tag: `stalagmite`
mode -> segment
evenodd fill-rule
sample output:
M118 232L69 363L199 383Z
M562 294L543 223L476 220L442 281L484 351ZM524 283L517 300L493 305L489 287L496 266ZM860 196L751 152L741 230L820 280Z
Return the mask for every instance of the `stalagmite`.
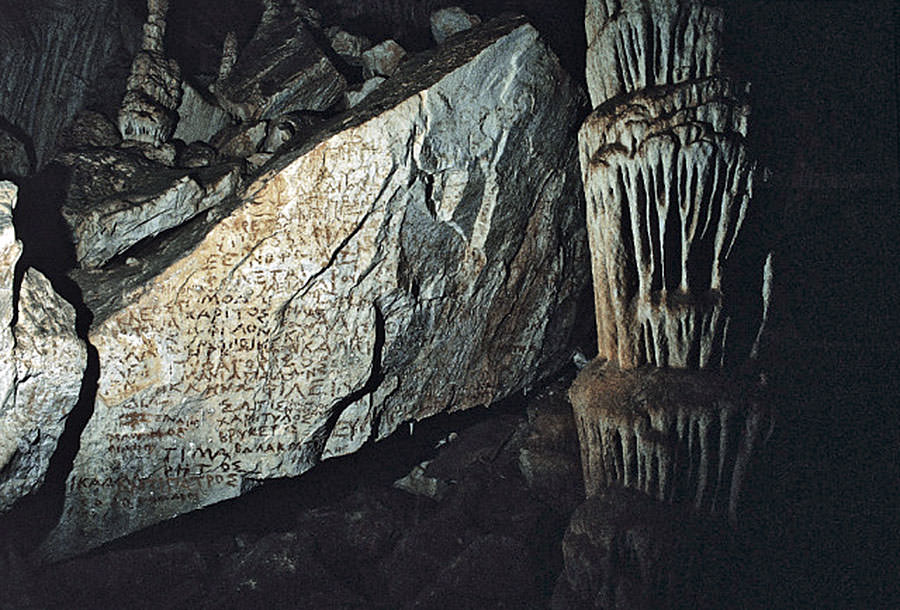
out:
M141 50L134 59L130 75L126 84L126 93L118 116L119 129L124 139L158 146L166 142L174 133L178 118L177 111L182 97L180 68L176 62L165 56L163 43L169 0L148 0L148 17L144 27L144 33Z

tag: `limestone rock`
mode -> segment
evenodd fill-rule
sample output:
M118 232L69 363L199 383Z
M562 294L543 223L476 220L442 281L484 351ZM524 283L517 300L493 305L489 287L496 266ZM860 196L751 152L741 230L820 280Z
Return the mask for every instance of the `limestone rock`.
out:
M577 301L588 283L585 239L575 147L570 138L584 99L531 26L519 19L492 23L455 38L451 44L410 61L356 111L339 118L301 147L273 160L232 210L183 227L146 254L140 266L75 274L95 315L90 337L99 354L101 374L93 417L86 427L69 481L64 516L42 551L47 558L71 554L167 518L235 496L258 479L298 475L316 465L326 448L332 456L355 451L364 441L385 437L404 422L493 402L533 382L566 363Z
M31 174L33 167L32 159L29 153L28 146L21 135L0 117L0 177L21 179Z
M719 73L719 57L722 45L723 15L721 8L703 0L587 0L585 14L587 42L586 75L592 104L595 108L614 96L657 86L670 85L713 76Z
M88 147L113 147L118 145L123 141L114 123L101 113L85 110L77 114L70 125L63 131L58 142L58 148L62 151Z
M469 14L462 7L451 7L432 12L430 19L431 29L432 35L437 44L441 44L449 37L459 32L467 30L479 24L481 21L478 16Z
M30 137L33 145L35 169L40 170L53 154L59 135L84 106L90 86L113 62L119 52L133 53L140 43L140 22L133 17L130 3L119 0L68 0L63 4L52 2L5 3L0 28L0 72L3 76L3 93L0 97L0 115Z
M598 109L585 122L579 134L583 179L587 196L600 356L628 369L646 363L661 366L704 368L723 364L730 320L722 295L723 268L736 239L751 198L755 165L745 146L748 110L746 89L729 80L716 78L633 96L627 102Z
M72 307L55 293L45 277L33 269L26 272L22 281L18 301L18 317L15 327L11 327L15 305L13 299L13 272L22 247L15 238L11 217L16 195L15 187L9 182L0 182L0 319L0 386L4 399L0 407L0 511L6 510L19 498L30 492L42 482L68 415L77 400L86 363L86 350L83 342L75 335L75 313Z
M177 226L201 212L219 204L236 190L240 177L239 167L234 163L201 169L196 172L166 168L117 151L98 150L63 154L59 158L73 169L68 196L61 213L73 232L76 259L81 266L98 267L142 240Z
M383 77L376 76L366 80L358 90L348 90L345 94L345 100L348 108L352 108L361 102L370 94L378 88L386 79Z
M245 159L258 152L266 137L268 130L268 125L266 121L255 121L228 126L214 136L211 143L223 156Z
M230 115L193 86L186 82L181 85L183 93L180 104L177 109L178 121L174 134L174 138L180 139L189 144L199 141L209 142L215 134L231 123Z
M216 82L215 92L223 107L236 117L244 121L273 118L297 110L324 111L338 101L346 86L346 81L319 46L303 12L295 10L294 3L282 3L268 2L254 37L241 52L237 61L226 77Z
M176 158L177 166L185 168L196 168L209 166L215 163L219 157L218 151L210 145L201 141L195 141L182 149Z
M147 143L156 146L165 143L174 133L178 119L177 109L182 97L180 68L175 61L166 57L163 48L163 39L165 31L165 16L168 9L169 0L148 0L148 19L144 26L144 37L141 50L135 57L126 86L126 91L118 117L119 130L124 139Z
M389 77L394 73L406 55L406 51L394 40L386 40L362 53L362 62L364 78L369 79L376 76Z
M370 48L372 44L370 40L362 36L357 36L343 30L339 27L328 28L325 32L333 50L343 59L352 65L360 65L363 52Z
M633 488L661 502L688 504L703 512L736 516L743 484L753 457L758 455L773 426L772 410L758 388L739 383L718 373L656 369L620 371L595 361L580 373L569 392L575 414L581 446L583 472L588 498L614 486Z

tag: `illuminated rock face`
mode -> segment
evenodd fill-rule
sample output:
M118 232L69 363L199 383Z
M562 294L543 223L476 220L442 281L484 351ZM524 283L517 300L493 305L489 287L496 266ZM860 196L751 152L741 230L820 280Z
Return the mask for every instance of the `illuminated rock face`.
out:
M383 438L404 422L492 402L529 384L565 363L577 298L589 282L577 153L570 136L584 101L530 25L514 19L477 28L435 52L412 59L365 102L297 150L280 157L246 192L246 198L230 211L178 233L133 269L79 273L78 278L96 318L89 338L98 350L101 372L94 413L85 430L69 482L63 518L43 550L49 558L71 554L167 518L240 494L257 479L299 475L325 457L352 453L369 440Z
M677 84L718 74L723 24L723 9L695 0L586 0L585 25L588 46L586 71L589 93L594 107L615 96L653 87Z
M86 364L85 344L75 334L75 310L53 291L49 281L34 269L28 270L24 275L18 297L18 315L15 326L11 326L16 305L13 298L13 273L21 251L12 226L12 212L16 199L16 189L10 182L0 182L0 389L3 399L0 409L0 511L8 509L14 502L34 489L43 481L49 462L64 428L67 416L77 400Z
M745 91L726 79L709 79L653 93L639 94L619 104L603 107L590 116L580 131L580 152L587 200L600 355L627 369L644 364L682 368L704 368L721 365L729 321L722 299L723 266L734 244L751 197L754 166L744 144L749 109L744 101Z

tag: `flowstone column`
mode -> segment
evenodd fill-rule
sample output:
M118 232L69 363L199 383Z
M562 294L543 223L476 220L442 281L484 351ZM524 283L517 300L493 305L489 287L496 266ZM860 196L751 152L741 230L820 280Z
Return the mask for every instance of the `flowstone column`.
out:
M726 275L739 250L734 247L751 201L756 164L747 147L749 85L727 78L720 63L724 15L719 4L697 0L588 0L586 5L587 79L593 110L579 132L579 151L586 198L598 338L598 358L581 372L569 392L577 422L588 503L620 504L630 520L588 519L573 520L564 548L566 569L560 585L566 596L604 607L659 607L678 587L688 600L700 593L687 576L662 587L653 574L676 574L675 566L693 564L695 545L676 543L672 538L693 537L710 515L723 515L734 521L749 466L772 429L772 414L763 387L751 380L738 380L721 369L737 358L728 338L735 318L728 305ZM765 318L770 305L772 258L766 262L759 308ZM643 558L637 570L619 560L622 553Z

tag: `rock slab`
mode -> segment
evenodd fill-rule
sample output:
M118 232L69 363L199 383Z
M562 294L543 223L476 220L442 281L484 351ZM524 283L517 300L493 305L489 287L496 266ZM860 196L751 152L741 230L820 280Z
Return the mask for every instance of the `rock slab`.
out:
M0 182L0 389L3 399L0 409L0 512L9 508L14 502L34 489L43 481L49 462L64 428L67 416L77 401L86 364L86 348L75 332L75 310L55 293L48 280L32 268L24 273L17 304L13 297L13 275L21 250L12 225L12 210L16 200L16 187L10 182ZM15 326L11 324L18 305L18 314Z
M84 432L68 485L63 519L42 550L47 559L66 556L184 512L236 496L259 479L297 475L314 466L323 454L342 455L389 434L401 423L492 402L531 383L567 362L578 300L589 282L576 149L570 137L585 102L535 31L521 18L477 27L435 51L414 58L355 110L339 118L301 147L274 160L231 212L172 237L132 275L116 270L77 275L96 317L89 338L98 350L101 373L94 413Z

